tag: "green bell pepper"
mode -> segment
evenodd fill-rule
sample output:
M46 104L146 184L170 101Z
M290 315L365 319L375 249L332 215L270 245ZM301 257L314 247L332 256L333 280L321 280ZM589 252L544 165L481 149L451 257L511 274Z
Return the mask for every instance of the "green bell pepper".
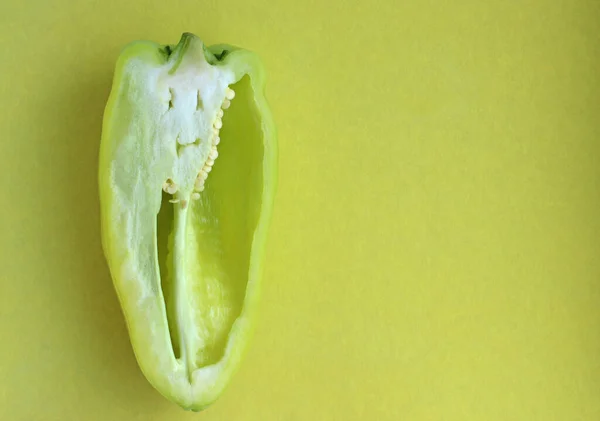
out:
M122 309L137 362L148 381L166 398L186 409L197 411L207 407L220 396L239 364L255 322L265 251L266 237L272 211L277 177L277 150L275 127L264 95L265 73L259 58L254 53L228 45L206 46L193 34L185 33L176 46L140 41L128 44L118 58L112 88L104 114L99 163L99 184L103 248L116 292Z

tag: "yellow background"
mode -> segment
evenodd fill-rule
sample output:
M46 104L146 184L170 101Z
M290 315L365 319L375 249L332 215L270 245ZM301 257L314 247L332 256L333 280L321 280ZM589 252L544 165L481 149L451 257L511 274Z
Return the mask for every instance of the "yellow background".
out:
M599 7L596 1L302 1L29 1L5 0L0 7L0 93L0 164L2 203L0 214L0 421L128 420L343 420L539 420L600 421L600 66ZM137 368L100 246L96 173L102 115L119 49L133 39L175 43L183 31L192 31L209 43L230 42L258 51L269 72L268 93L280 134L280 183L270 237L260 321L245 362L221 399L203 414L185 413L154 392Z

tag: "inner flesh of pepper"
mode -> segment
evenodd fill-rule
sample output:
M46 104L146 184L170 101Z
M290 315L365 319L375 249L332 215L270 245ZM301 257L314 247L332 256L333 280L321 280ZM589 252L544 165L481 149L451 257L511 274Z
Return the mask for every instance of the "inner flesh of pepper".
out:
M179 360L186 368L190 382L193 373L199 366L197 357L198 347L198 338L188 328L194 326L193 311L190 307L186 286L188 282L186 270L186 239L188 211L189 200L199 200L205 188L205 183L213 167L218 156L218 146L221 140L219 134L223 124L222 120L224 113L230 106L235 96L234 90L227 87L220 107L212 124L212 135L210 139L211 148L205 161L199 168L192 192L185 194L175 182L170 178L163 183L163 191L173 197L168 201L174 205L174 219L172 252L173 266L172 292L175 306L175 321L179 343L173 347L179 350Z

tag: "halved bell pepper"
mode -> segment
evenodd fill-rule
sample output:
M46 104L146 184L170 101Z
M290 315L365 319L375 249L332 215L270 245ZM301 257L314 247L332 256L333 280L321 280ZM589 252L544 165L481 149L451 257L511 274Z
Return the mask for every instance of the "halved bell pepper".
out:
M112 88L104 114L99 163L99 184L103 248L138 364L148 381L165 397L186 409L197 411L207 407L220 396L240 362L255 322L261 281L266 239L276 189L277 153L275 127L264 95L265 73L259 58L252 52L228 45L207 46L194 34L184 33L177 45L160 45L154 42L136 41L125 47L117 61Z

